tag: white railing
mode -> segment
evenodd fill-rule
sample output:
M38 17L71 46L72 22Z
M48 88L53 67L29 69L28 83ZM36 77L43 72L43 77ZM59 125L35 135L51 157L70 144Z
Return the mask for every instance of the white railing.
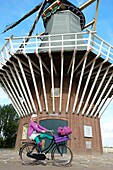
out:
M112 46L96 35L95 32L92 32L88 30L87 32L74 33L62 34L49 35L37 36L33 36L27 37L29 36L19 37L15 37L11 36L10 38L6 38L7 42L6 43L3 47L0 52L0 63L6 64L4 63L7 61L5 60L10 58L10 54L8 53L12 52L15 53L19 51L23 51L25 53L34 53L34 51L41 52L46 52L51 50L57 51L61 51L61 49L66 50L71 50L75 48L78 50L87 50L91 49L95 54L101 53L102 55L100 56L104 59L108 59L110 63L113 63L113 46ZM29 39L28 43L27 41L26 43L26 39Z

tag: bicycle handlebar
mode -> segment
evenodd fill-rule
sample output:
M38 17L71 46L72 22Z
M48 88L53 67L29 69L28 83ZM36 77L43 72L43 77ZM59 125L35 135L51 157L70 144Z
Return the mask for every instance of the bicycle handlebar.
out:
M53 128L52 130L48 130L45 132L50 132L53 137L54 132Z

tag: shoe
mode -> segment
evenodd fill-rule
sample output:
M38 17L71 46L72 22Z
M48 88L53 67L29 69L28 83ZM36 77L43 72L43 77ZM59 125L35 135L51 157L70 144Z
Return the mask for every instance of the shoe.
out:
M42 140L41 145L42 143L42 149L44 149L45 145L45 140Z

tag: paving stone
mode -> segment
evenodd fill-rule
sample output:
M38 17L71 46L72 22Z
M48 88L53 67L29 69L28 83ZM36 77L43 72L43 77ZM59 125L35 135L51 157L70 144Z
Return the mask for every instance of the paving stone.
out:
M107 169L112 167L113 170L113 153L105 153L102 155L74 155L73 161L70 167L68 168L71 170L72 168L73 167L86 169L91 168L96 170L103 169L107 170ZM9 163L13 163L16 164L17 162L21 164L21 160L20 159L18 150L8 149L0 149L0 163L4 164L5 165ZM47 161L47 163L46 167L53 166L53 164L52 160L48 160L50 161ZM36 165L39 166L41 165Z

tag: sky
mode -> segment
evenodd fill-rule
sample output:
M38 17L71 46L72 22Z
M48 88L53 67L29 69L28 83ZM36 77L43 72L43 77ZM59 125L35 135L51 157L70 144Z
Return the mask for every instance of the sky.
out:
M5 38L9 37L13 34L15 36L26 36L29 31L35 18L37 13L35 13L29 17L17 26L14 28L3 34L2 33L4 30L6 25L7 25L11 24L19 19L31 10L42 1L40 0L0 0L0 49L4 46L5 42ZM97 35L106 41L113 46L113 12L112 14L113 6L113 0L100 0L99 10L98 14L97 27L96 32L97 30ZM103 146L113 146L113 101L112 101L102 115L101 120L100 118L101 126L102 138ZM83 11L84 14L86 18L86 23L92 21L95 16L96 3L95 2L92 4L84 10ZM0 105L8 104L11 103L11 102L7 95L2 89L0 86ZM36 33L40 33L44 31L44 26L43 28L42 20L40 19L37 25L33 34L34 35L36 35ZM88 0L69 0L78 7L82 4Z

